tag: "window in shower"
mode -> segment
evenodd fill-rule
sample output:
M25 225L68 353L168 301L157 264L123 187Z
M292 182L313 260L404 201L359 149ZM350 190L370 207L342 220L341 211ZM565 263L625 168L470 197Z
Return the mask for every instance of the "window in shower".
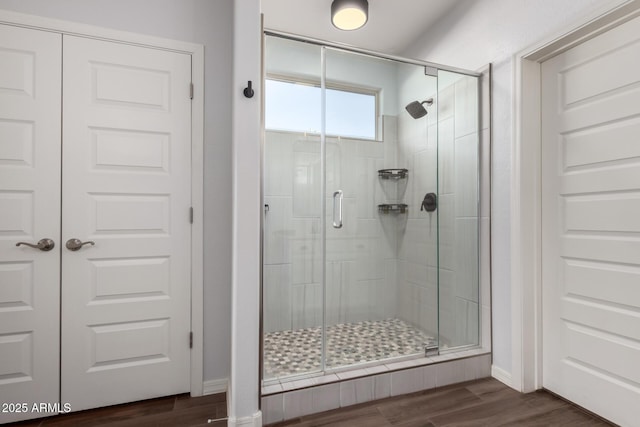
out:
M321 134L321 89L319 84L297 80L267 78L265 88L265 129ZM358 88L347 87L339 88L329 86L326 91L327 112L326 127L326 135L354 138L376 140L377 92Z

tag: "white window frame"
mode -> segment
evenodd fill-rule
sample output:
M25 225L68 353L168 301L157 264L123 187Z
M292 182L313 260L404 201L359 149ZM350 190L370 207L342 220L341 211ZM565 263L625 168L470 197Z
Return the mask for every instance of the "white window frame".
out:
M350 139L357 140L377 142L382 142L382 137L379 126L380 108L380 89L370 88L332 81L326 81L325 85L327 89L336 90L358 94L373 96L375 99L375 110L374 121L375 135L373 139L348 136L327 133L326 136L332 138ZM321 81L313 79L288 75L267 73L265 81L269 80L315 87L321 88ZM265 126L265 130L296 133L304 133L312 135L320 135L320 133L289 130L270 129Z

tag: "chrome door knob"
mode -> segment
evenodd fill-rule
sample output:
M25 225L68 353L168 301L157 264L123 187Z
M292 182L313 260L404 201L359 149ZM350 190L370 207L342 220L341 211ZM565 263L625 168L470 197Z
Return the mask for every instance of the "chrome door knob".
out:
M91 245L95 245L95 242L91 241L82 242L82 241L76 238L71 238L73 239L69 239L66 243L66 248L72 251L78 251L83 246L88 244Z
M53 240L48 238L44 238L40 240L39 240L37 244L33 244L26 242L20 242L16 243L17 248L18 246L24 245L28 246L32 248L38 249L42 251L48 251L52 250L55 246L55 244Z

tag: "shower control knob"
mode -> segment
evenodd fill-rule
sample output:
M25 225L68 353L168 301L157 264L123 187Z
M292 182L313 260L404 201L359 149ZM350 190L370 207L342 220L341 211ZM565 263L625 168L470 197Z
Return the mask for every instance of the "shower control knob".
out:
M432 212L436 210L437 204L437 197L435 193L427 193L424 198L422 202L420 210L423 211Z

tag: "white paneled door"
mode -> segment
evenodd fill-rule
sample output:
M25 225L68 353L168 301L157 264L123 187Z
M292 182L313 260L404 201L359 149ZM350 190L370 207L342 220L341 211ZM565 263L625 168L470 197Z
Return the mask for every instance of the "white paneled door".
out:
M191 214L191 55L163 50L0 25L0 403L27 403L27 412L2 411L0 423L49 415L33 409L33 402L73 411L187 392L190 388ZM56 243L50 251L15 243L24 242L36 245L45 237Z
M75 251L64 248L62 254L62 401L71 403L74 410L113 404L189 391L190 271L190 204L191 102L190 98L191 62L189 55L64 35L63 82L63 168L62 241L65 246L73 242L85 245Z
M636 18L546 61L542 66L542 107L543 295L543 383L544 387L622 426L638 425L640 397L640 18Z
M20 404L21 406L0 408L0 423L28 418L34 403L58 401L59 385L59 351L60 201L60 157L61 35L0 25L0 404ZM42 249L46 249L44 239L51 239L55 246L47 251L25 245L15 246L21 242L36 245L42 240Z

